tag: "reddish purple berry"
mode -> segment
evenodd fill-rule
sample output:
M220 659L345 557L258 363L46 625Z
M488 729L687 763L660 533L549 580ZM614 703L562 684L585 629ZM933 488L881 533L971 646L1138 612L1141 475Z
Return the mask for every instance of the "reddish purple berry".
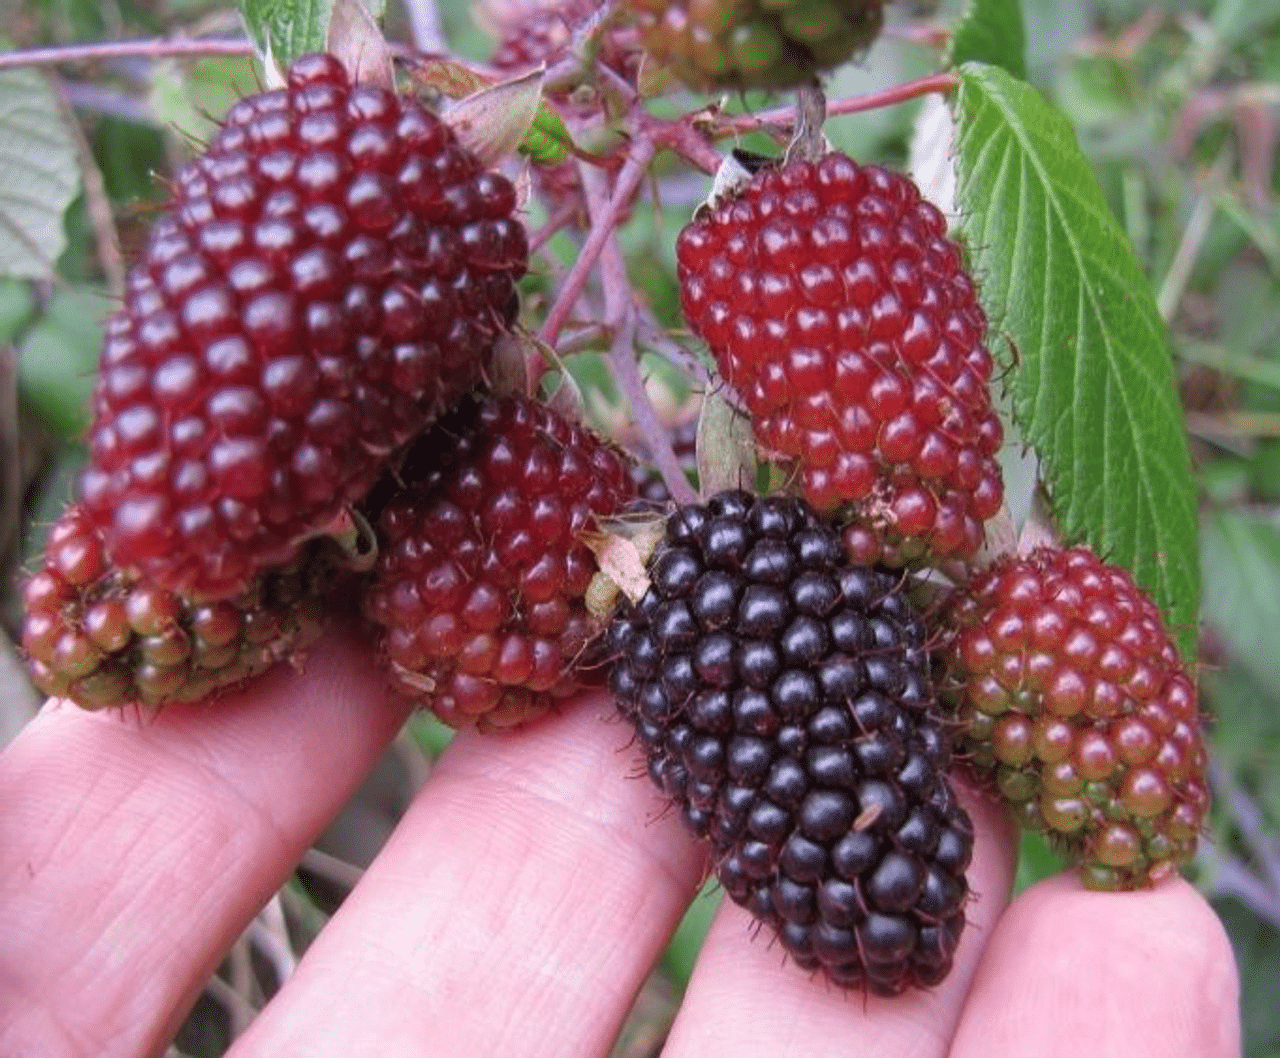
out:
M179 173L170 210L154 227L144 257L130 273L124 305L109 322L94 399L90 465L82 480L84 508L116 565L184 595L214 599L234 597L261 571L290 559L302 538L321 529L372 485L388 457L478 379L498 333L513 319L516 281L526 268L527 248L511 185L464 150L443 123L412 98L369 85L352 85L337 58L311 54L293 64L285 88L248 97L233 106L207 151Z
M615 514L635 493L626 457L611 445L533 400L487 398L462 404L413 445L398 478L405 484L379 515L380 552L375 581L365 596L366 613L385 629L384 650L400 685L454 727L505 728L535 717L581 686L601 626L585 607L584 594L598 567L581 534L597 530L596 518Z

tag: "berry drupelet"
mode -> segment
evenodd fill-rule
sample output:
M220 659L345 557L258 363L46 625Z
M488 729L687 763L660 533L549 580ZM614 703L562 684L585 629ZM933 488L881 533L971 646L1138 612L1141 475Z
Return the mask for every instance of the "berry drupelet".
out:
M807 503L784 496L757 498L735 490L674 511L650 566L651 586L639 603L616 616L608 637L616 655L611 684L622 713L634 724L653 783L677 804L688 827L710 843L718 877L730 897L773 928L795 962L845 986L887 995L937 983L948 973L963 926L973 827L947 784L952 746L935 707L924 623L911 607L898 575L849 563L837 534L822 526Z
M193 603L153 583L129 579L108 563L100 536L79 505L71 504L50 531L43 568L27 581L24 592L26 612L22 641L33 683L46 694L68 697L83 708L94 709L138 703L154 707L172 701L192 701L247 680L302 651L322 630L344 582L325 541L309 543L292 561L259 577L235 599Z
M945 614L946 660L952 683L948 693L964 726L960 747L974 771L998 789L1025 825L1044 832L1082 868L1086 884L1097 889L1126 889L1152 884L1191 857L1209 805L1205 749L1195 688L1155 607L1126 571L1104 562L1086 547L1039 549L1025 556L1005 556L973 580Z
M410 447L395 491L378 515L380 547L376 578L364 597L366 613L384 629L383 647L400 687L454 727L507 728L535 717L581 686L601 627L585 608L584 595L598 567L580 534L595 530L595 518L616 514L635 493L626 456L606 442L530 398L467 400Z
M855 560L867 563L972 557L983 544L985 520L998 512L1004 495L997 455L1004 435L988 389L994 362L983 344L987 323L957 245L947 238L944 217L905 176L832 153L815 163L799 160L760 171L744 189L683 229L676 244L683 310L691 326L708 344L723 375L750 411L759 445L773 458L795 463L806 498L822 513L839 511L851 519L845 542Z
M109 320L94 397L89 466L82 479L83 508L117 567L191 598L232 599L261 571L289 560L305 536L317 532L371 487L389 456L478 380L498 333L514 318L516 282L526 267L527 247L511 184L461 148L446 125L410 97L350 81L338 59L310 54L292 64L286 87L245 98L233 106L205 153L179 172L169 212L156 223L142 259L130 272L123 307Z

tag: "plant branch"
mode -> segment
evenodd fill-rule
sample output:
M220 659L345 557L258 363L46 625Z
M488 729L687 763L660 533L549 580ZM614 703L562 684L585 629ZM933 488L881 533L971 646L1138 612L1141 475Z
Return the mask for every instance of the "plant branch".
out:
M449 50L438 5L434 0L404 0L404 8L409 22L412 41L418 50L430 53L441 53Z
M536 253L560 231L569 226L577 210L575 205L571 202L560 206L554 214L540 227L529 234L528 241L530 255Z
M944 51L951 46L952 35L949 29L930 23L920 22L885 26L881 35L887 39L893 39L920 46Z
M1206 185L1199 194L1172 262L1157 295L1157 304L1161 317L1167 322L1172 319L1177 310L1190 279L1217 209L1215 194L1225 179L1231 162L1231 152L1225 146L1219 153L1211 168Z
M115 299L122 299L125 289L127 269L120 245L112 208L102 173L72 107L64 86L57 77L50 77L64 123L72 137L81 176L86 212L93 233L96 252L109 291Z
M1280 837L1269 826L1261 808L1245 789L1234 780L1227 765L1216 755L1210 755L1209 776L1216 795L1227 810L1239 834L1260 866L1271 888L1280 901Z
M231 978L229 982L216 975L209 978L205 987L207 993L221 1003L228 1015L230 1023L230 1032L233 1039L240 1037L257 1015L257 1010L247 994L251 986L252 967L249 958L249 949L242 936L228 953L228 965Z
M193 57L222 55L245 56L254 54L253 44L247 40L171 38L89 43L19 50L0 53L0 70L20 67L66 63L80 63L121 58L164 58L188 56Z
M279 892L277 892L250 924L248 933L252 943L271 964L276 980L276 989L279 990L292 975L297 966L297 959L293 950Z
M1280 931L1280 896L1275 893L1239 859L1206 839L1201 841L1197 861L1202 871L1201 884L1209 897L1231 897L1238 900L1276 929Z
M591 229L580 253L565 278L555 300L539 333L539 339L552 347L569 318L586 284L588 277L642 179L656 151L655 143L649 137L638 137L632 144L626 160L615 182L612 196L598 216L593 213ZM581 163L579 168L585 177L596 172L594 168Z
M595 63L596 42L592 38L597 38L613 14L617 5L615 0L597 4L596 10L575 28L573 38L565 56L546 71L544 82L544 92L549 95L570 89L582 79L584 75Z
M713 386L710 372L705 362L694 353L672 338L647 307L638 300L635 306L638 336L643 344L680 367L692 377L695 386L707 391Z
M104 86L81 81L63 80L62 90L68 103L75 109L114 118L148 128L162 128L163 124L157 120L151 107L147 102L133 95Z
M630 405L633 418L673 500L681 504L696 502L697 497L675 455L668 432L659 420L640 372L636 346L636 311L625 259L614 228L610 226L601 248L599 260L604 307L604 322L613 332L609 355L612 376ZM593 231L599 228L617 200L617 192L610 200L603 172L579 162L587 205L592 218Z
M353 890L359 882L363 874L362 869L316 848L310 848L305 852L298 866L348 891Z
M959 87L959 79L953 74L943 73L931 75L872 93L827 101L827 117L846 115L890 106L933 93L949 94ZM797 112L795 107L785 107L753 114L717 117L711 124L712 135L717 139L759 131L773 132L780 129L793 129L796 123Z

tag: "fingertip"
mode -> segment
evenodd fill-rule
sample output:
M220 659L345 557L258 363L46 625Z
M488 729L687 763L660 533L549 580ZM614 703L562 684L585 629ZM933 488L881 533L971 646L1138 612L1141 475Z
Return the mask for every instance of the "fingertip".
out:
M954 1056L1015 1054L1138 1053L1201 1058L1226 1058L1240 1053L1239 982L1231 943L1218 916L1193 886L1176 876L1148 890L1124 893L1089 892L1074 872L1045 879L1018 897L1004 915L983 958L953 1052Z
M822 977L799 969L786 955L774 934L728 900L720 908L696 962L689 988L664 1054L673 1057L726 1053L746 1058L802 1053L808 1058L864 1053L887 1057L944 1055L984 948L994 932L1011 892L1016 855L1016 833L1007 811L998 800L957 782L953 788L972 821L975 835L973 857L965 875L970 892L965 924L949 975L939 985L887 999L840 988Z

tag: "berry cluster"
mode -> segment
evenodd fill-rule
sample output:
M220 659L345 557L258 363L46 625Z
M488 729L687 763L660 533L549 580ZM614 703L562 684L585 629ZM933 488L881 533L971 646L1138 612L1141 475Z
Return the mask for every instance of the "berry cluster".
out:
M463 150L443 123L414 100L374 86L350 84L344 67L332 56L312 55L294 62L285 88L244 98L233 107L205 153L180 172L170 213L155 225L143 258L130 274L124 306L109 322L93 404L90 465L82 480L83 506L115 565L194 598L234 598L258 573L291 559L301 538L320 529L370 488L390 455L478 380L494 340L515 312L514 282L525 270L527 250L511 184Z
M44 566L27 584L24 646L36 684L90 708L206 697L302 650L343 596L356 598L396 686L451 725L505 730L545 713L607 668L619 710L633 724L652 780L709 848L727 894L770 927L797 964L845 987L891 996L948 974L964 925L974 833L948 779L954 756L1011 803L1025 825L1048 831L1098 889L1152 885L1192 854L1209 796L1195 690L1153 605L1126 574L1087 551L1046 549L970 570L1003 499L987 320L943 216L908 178L836 153L762 166L745 185L700 212L676 244L682 311L746 409L761 453L789 471L795 494L758 497L739 490L669 509L646 586L604 584L585 538L638 497L668 504L667 494L610 443L527 396L492 396L481 386L496 342L517 310L515 285L528 265L515 193L414 98L354 83L332 56L304 56L289 68L286 86L236 104L204 154L185 168L107 327L82 490L50 535ZM732 4L630 0L631 24L595 26L599 5L563 0L525 12L492 57L500 70L558 61L588 23L611 78L638 81L637 30L652 56L696 87L780 87L844 60L879 32L882 0L742 0ZM552 206L550 230L575 218L586 225L578 160L537 172L534 185ZM376 530L377 555L357 570L331 538L342 522ZM911 600L930 564L958 580L927 622ZM607 112L584 80L551 103L588 125ZM616 586L638 597L609 616L598 608ZM672 453L694 467L694 422Z
M582 601L597 565L581 537L599 517L616 514L635 493L627 459L615 448L530 399L466 401L412 446L398 475L403 485L379 516L380 553L375 580L364 597L367 615L386 629L383 646L401 687L454 726L509 727L546 711L558 699L579 688L587 670L588 649L601 630Z
M945 219L907 177L833 153L816 162L798 161L759 172L743 190L682 230L677 243L682 306L691 326L708 344L724 376L750 410L758 441L767 452L796 464L805 496L821 512L843 511L850 522L850 551L862 561L974 557L984 539L983 525L1002 505L1003 485L996 457L1004 435L988 389L993 363L983 343L987 323L958 246L947 238Z
M672 513L651 567L652 585L638 605L614 621L610 641L618 655L611 682L621 710L635 725L654 783L677 803L689 828L709 841L725 893L777 930L781 943L802 967L823 970L834 982L886 995L944 978L962 930L973 829L946 782L951 755L950 737L936 710L923 622L907 599L901 577L849 563L839 539L802 500L728 492Z

